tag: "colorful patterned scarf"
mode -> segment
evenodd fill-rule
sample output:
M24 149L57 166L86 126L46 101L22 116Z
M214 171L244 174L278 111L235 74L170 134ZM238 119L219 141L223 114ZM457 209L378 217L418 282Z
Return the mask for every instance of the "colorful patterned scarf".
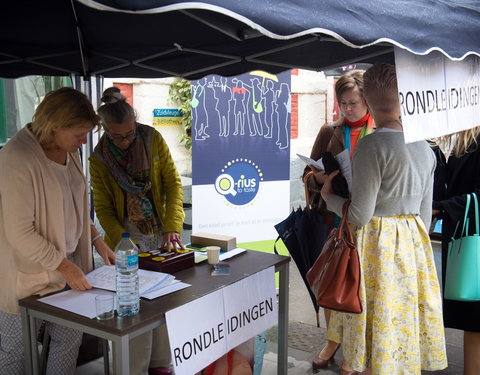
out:
M361 139L367 135L372 133L374 126L374 120L367 111L368 113L359 120L355 122L351 122L346 118L344 118L344 124L343 129L345 148L349 150L350 157L352 157L354 149L356 145L357 141ZM354 129L362 128L358 134L355 138L351 132L352 127Z
M136 137L128 149L124 150L117 147L105 133L101 140L101 154L108 169L124 193L126 198L126 208L128 221L134 223L143 234L150 235L154 233L154 228L155 222L153 205L151 199L150 159L151 159L150 151L148 147L151 143L151 132L146 132L142 127L137 125L137 130Z

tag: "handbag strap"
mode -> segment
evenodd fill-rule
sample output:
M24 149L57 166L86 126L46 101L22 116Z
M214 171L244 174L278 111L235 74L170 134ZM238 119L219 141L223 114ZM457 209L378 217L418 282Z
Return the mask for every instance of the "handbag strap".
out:
M304 184L306 203L306 210L309 211L310 211L310 195L308 187L308 182L310 178L310 177L314 175L314 173L311 169L304 177L303 182L304 180Z
M337 235L337 239L340 240L345 231L347 235L347 239L351 244L355 243L353 241L353 237L352 233L348 224L348 209L351 201L347 200L344 204L342 210L342 216L339 227L338 228Z
M471 193L472 197L473 197L475 212L475 235L479 235L479 214L478 205L478 201L477 197L475 193Z
M466 200L464 217L461 235L461 237L464 237L466 233L468 236L469 226L469 220L468 216L470 208L471 198L473 197L475 213L475 234L479 235L479 222L478 205L478 201L477 197L475 193L471 193L473 194L467 194L466 196ZM455 236L456 235L456 231L458 227L458 222L457 225L455 232Z
M463 216L463 219L462 232L460 236L461 237L463 237L465 233L465 229L467 228L467 233L468 231L468 210L470 210L470 198L471 200L470 194L467 194L466 199L467 199L465 203L465 212ZM457 235L458 223L457 221L457 226L455 227L455 231L453 235L453 238L456 238Z

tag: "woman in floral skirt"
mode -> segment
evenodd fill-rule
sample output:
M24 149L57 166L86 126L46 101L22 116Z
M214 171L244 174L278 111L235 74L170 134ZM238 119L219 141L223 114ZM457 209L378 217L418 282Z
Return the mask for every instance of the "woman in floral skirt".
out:
M435 267L428 231L431 219L433 176L436 163L434 154L425 141L406 144L403 136L395 68L387 63L372 66L364 75L364 95L377 128L376 132L358 142L352 161L353 174L351 202L348 212L348 220L352 227L359 253L362 271L360 293L363 309L361 314L333 312L328 329L328 339L342 343L344 359L340 374L356 374L370 369L373 374L420 374L422 370L434 371L447 367L440 289ZM338 172L329 174L321 193L329 210L341 215L345 199L333 194L331 180Z

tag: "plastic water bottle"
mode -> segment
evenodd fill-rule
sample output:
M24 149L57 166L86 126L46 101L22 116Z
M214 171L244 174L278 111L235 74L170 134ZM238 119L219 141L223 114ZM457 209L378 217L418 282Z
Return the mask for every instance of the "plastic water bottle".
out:
M131 316L137 314L140 306L139 299L138 259L138 250L135 244L131 241L129 233L123 233L122 238L116 246L115 248L116 260L116 293L118 306L117 310L118 316Z

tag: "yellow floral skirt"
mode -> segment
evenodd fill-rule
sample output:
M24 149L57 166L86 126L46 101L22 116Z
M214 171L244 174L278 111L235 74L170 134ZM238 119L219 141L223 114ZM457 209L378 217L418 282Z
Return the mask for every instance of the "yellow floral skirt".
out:
M372 374L421 374L421 370L435 371L447 367L440 287L436 272L431 244L424 225L420 217L416 215L400 215L387 217L374 217L365 227L352 227L358 248L362 270L360 293L363 309L362 314L353 314L332 312L328 332L329 339L341 343L345 360L355 371L364 371L368 368L372 368Z

